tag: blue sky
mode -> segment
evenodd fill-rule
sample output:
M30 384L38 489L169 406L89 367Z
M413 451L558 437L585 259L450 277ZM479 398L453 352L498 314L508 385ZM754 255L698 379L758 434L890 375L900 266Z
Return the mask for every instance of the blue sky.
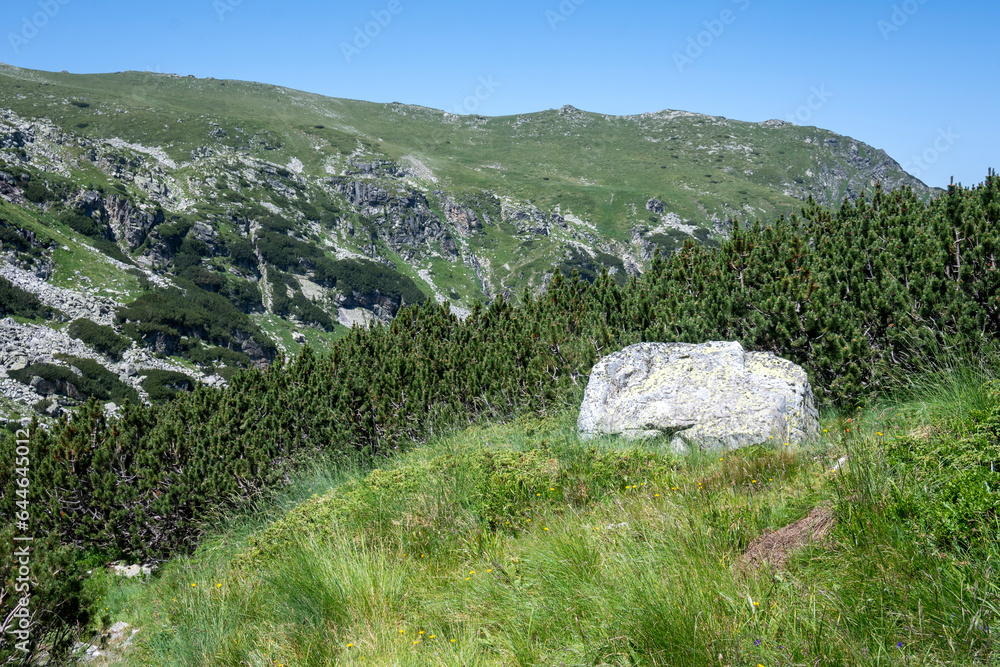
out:
M144 70L261 81L333 96L383 102L398 101L454 111L503 116L569 105L613 115L680 109L751 121L778 118L829 129L881 147L929 185L945 186L952 177L967 184L981 182L990 167L1000 168L1000 136L993 119L1000 106L1000 52L996 44L1000 3L980 1L880 0L802 3L737 0L684 1L514 0L487 3L419 0L302 0L278 3L259 0L174 0L158 3L99 0L5 0L0 25L0 61L30 69L100 72Z

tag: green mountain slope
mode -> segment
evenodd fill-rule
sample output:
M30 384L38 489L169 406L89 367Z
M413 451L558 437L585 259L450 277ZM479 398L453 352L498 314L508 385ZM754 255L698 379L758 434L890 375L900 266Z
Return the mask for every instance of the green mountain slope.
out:
M3 67L0 88L8 106L22 115L48 118L61 129L100 139L114 138L160 147L177 162L189 159L189 152L206 146L238 150L280 164L294 158L301 161L307 175L322 176L329 166L342 167L348 156L360 154L426 165L412 170L446 189L494 189L545 208L562 207L592 221L604 231L624 232L630 217L652 197L660 198L678 215L700 224L713 216L771 214L794 205L794 199L812 194L821 203L837 204L844 196L858 196L879 179L887 188L905 184L927 191L883 152L828 131L793 126L779 121L757 124L672 110L623 118L584 112L573 108L507 117L457 116L445 112L403 104L384 105L330 98L262 84L133 72L104 75L80 75L45 73Z
M432 299L464 315L474 304L541 288L557 269L593 280L606 268L619 284L648 268L655 251L672 252L689 240L714 244L739 220L769 219L795 211L807 197L831 206L872 191L878 182L887 189L908 186L923 200L933 193L883 152L832 132L774 121L752 124L673 110L618 118L569 108L508 117L459 116L422 107L335 99L263 84L134 72L86 75L32 71L0 64L0 213L13 234L35 234L39 261L32 263L3 246L5 279L34 294L55 286L78 293L78 300L108 299L109 317L67 304L64 291L42 299L66 321L85 317L135 339L139 346L181 364L160 371L222 373L233 366L269 362L279 350L294 352L307 341L323 350L352 324L391 319L402 306Z

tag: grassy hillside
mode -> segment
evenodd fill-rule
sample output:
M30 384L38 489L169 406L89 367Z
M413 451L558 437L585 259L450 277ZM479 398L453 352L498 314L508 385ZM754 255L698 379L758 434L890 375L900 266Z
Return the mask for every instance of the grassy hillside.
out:
M39 243L50 247L51 251L44 253L53 259L54 269L49 282L55 286L67 288L79 288L81 279L87 280L98 294L119 299L128 300L141 294L140 281L137 276L122 269L93 247L93 240L60 223L54 215L30 211L0 199L0 221L14 229L27 230L34 234Z
M994 372L1000 329L1000 274L996 270L1000 181L993 172L975 188L955 186L931 201L919 182L888 193L874 182L895 164L812 129L744 125L682 114L607 119L567 108L522 119L458 118L427 110L324 99L265 86L130 73L84 77L4 69L0 83L15 111L0 110L3 251L17 264L53 263L49 285L84 283L119 300L96 326L76 325L70 333L122 355L126 340L188 365L91 375L111 389L124 376L163 405L124 401L115 415L93 400L58 421L30 426L31 466L23 467L10 433L0 436L0 514L19 511L18 477L32 490L34 646L60 657L84 629L130 614L147 630L133 659L170 664L324 664L347 660L420 665L431 642L443 664L820 664L969 662L990 654L994 628L997 407L981 381ZM596 359L639 341L703 342L722 338L805 366L828 417L824 439L799 452L760 447L679 462L654 443L628 452L610 440L584 447L570 431L572 417ZM782 213L808 182L872 190L831 209L810 200L798 214L735 225L724 239L705 231L737 188L764 187L756 213ZM790 556L788 574L734 567L765 531L810 516L821 525L836 521L829 545ZM870 410L943 367L983 368L983 376L939 415ZM288 513L265 507L238 532L204 540L233 514L289 487L311 465L325 465L336 483L302 483L318 495ZM140 591L101 591L103 566L119 559L172 561L156 584ZM700 190L681 172L672 191L660 150L674 128L697 157L675 158L700 168L716 190ZM775 147L763 165L720 161L708 127L756 137L744 157ZM23 292L10 290L22 317L64 325ZM4 620L13 604L14 560L0 555ZM557 214L558 189L597 212L585 219ZM387 323L348 332L333 317L376 312ZM226 389L192 388L196 363L229 379ZM0 529L0 554L14 554L16 528ZM317 344L285 359L276 341ZM852 466L832 476L830 464L846 451ZM474 179L495 172L489 188ZM702 213L684 225L684 209Z
M567 108L507 117L458 116L408 104L378 104L331 98L264 84L140 72L84 75L30 71L5 66L0 69L0 89L7 104L21 115L48 118L65 131L159 147L176 162L190 161L190 151L206 145L224 145L282 165L295 156L312 176L322 175L330 157L340 167L349 155L363 153L404 163L412 157L428 169L424 179L443 189L459 191L486 189L584 217L604 233L624 237L630 220L643 220L646 201L653 196L667 203L669 210L700 225L715 215L768 216L789 211L808 194L835 205L852 190L855 195L875 185L864 179L851 182L862 163L884 164L883 185L888 188L904 184L923 187L880 151L825 130L778 123L755 124L673 110L621 118Z
M995 387L982 384L996 373L999 302L993 258L1000 182L992 172L981 187L957 188L926 206L905 190L830 211L813 205L798 217L742 228L715 250L688 243L680 253L656 260L648 273L621 286L605 272L593 282L557 276L542 295L477 308L463 321L438 304L409 307L388 326L354 329L322 356L309 349L285 362L237 374L225 390L201 388L156 407L126 403L115 417L93 402L46 429L35 423L27 440L34 465L23 470L44 509L30 514L38 563L33 600L46 614L36 636L58 650L101 615L88 574L113 560L181 559L200 548L198 562L228 553L211 575L216 594L235 586L225 619L200 615L164 629L153 651L200 656L262 656L278 647L306 663L335 659L329 635L393 659L377 628L357 624L348 589L304 585L298 562L314 583L332 576L308 569L323 566L352 577L344 562L327 562L323 553L354 554L361 574L369 557L380 563L408 554L402 571L416 588L365 597L369 618L396 619L438 636L478 642L473 661L568 661L562 650L621 664L704 664L705 656L730 655L729 664L748 664L743 632L788 649L787 664L816 663L815 651L828 651L828 664L952 661L987 655L995 607L988 589L995 575L1000 416ZM701 342L723 338L799 362L808 370L820 402L830 410L821 440L796 453L776 443L683 461L664 455L658 444L622 454L611 440L589 450L568 429L594 361L635 341ZM788 578L725 579L740 553L765 555L761 532L803 518L824 526L836 517L835 547L819 571L808 568L787 592ZM614 585L587 603L565 593L579 577L537 552L532 570L509 569L531 587L490 592L504 616L463 595L488 557L500 564L562 534L589 565L595 585ZM288 516L257 517L231 547L205 547L206 526L282 490L318 461L341 477ZM17 512L15 443L0 437L0 512ZM772 625L753 625L761 595L792 612ZM581 542L595 527L625 529L621 542ZM967 383L941 385L955 369L978 369ZM852 465L831 478L827 465L846 452ZM15 530L0 531L0 553L13 553ZM614 626L584 624L583 612L606 622L605 609L615 611ZM502 637L496 619L517 620L518 635ZM689 632L692 645L656 644ZM677 572L700 572L688 590ZM916 396L907 406L886 402L893 396ZM185 379L161 377L164 393ZM423 621L407 604L415 600L429 616ZM309 535L324 546L294 545ZM248 643L250 637L271 637L266 646ZM297 618L292 627L268 613ZM650 548L652 562L631 556ZM554 579L538 563L556 564Z
M121 313L114 332L203 373L213 382L244 365L269 363L277 350L297 353L306 341L326 351L354 324L391 320L402 307L428 301L447 305L463 318L478 304L541 293L557 271L593 282L607 269L619 287L650 268L655 253L673 254L690 241L716 246L737 224L789 214L810 199L823 206L856 201L881 189L908 188L922 203L935 194L882 151L829 131L777 122L749 123L673 110L623 117L565 108L507 117L460 116L405 104L377 104L326 97L264 84L137 72L83 75L34 71L0 64L0 220L9 220L10 234L33 233L48 241L39 256L47 283L108 298ZM220 338L208 317L176 312L172 288L181 288L189 301L216 303L230 332Z
M1000 395L971 376L958 374L911 394L911 398L824 420L822 439L801 448L759 447L679 460L657 439L631 446L608 438L581 443L573 431L574 414L497 426L479 426L436 440L372 472L320 467L283 495L209 539L195 555L170 561L149 584L116 581L108 575L93 581L104 621L123 620L141 629L125 665L593 665L989 665L996 647L1000 502L994 497L963 511L946 492L949 484L970 483L980 465L996 454L996 441L969 434L1000 425ZM808 516L823 516L827 530L813 536L805 527L763 558L761 537ZM936 466L929 487L922 453L967 454L964 464ZM901 459L892 454L904 442L911 456ZM955 527L972 542L950 541ZM841 455L851 456L847 466L834 466Z

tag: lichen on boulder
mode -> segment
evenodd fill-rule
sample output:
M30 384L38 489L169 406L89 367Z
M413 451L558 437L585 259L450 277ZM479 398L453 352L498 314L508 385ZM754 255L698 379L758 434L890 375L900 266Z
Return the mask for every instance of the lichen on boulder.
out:
M583 437L601 434L619 434L630 439L673 434L672 444L676 450L686 450L691 443L709 449L730 449L768 442L796 444L817 435L819 426L812 389L805 370L798 365L769 353L746 352L738 342L711 342L702 344L668 343L639 343L602 359L593 367L578 420L578 429Z

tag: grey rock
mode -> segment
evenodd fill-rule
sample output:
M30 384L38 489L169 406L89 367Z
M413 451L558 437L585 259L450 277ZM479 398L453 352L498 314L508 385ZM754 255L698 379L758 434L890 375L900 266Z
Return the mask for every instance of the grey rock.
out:
M547 214L533 206L524 207L504 203L501 209L502 218L516 227L519 234L527 234L535 236L550 236L550 228L553 223L561 227L566 227L565 219L555 214Z
M377 231L378 236L386 242L390 249L409 261L419 253L438 246L450 261L459 260L457 245L444 222L440 220L430 207L425 194L417 190L399 188L392 192L371 180L334 177L328 182L331 188L345 197L367 218L378 218L384 222Z
M126 564L121 562L111 563L110 568L114 574L126 578L132 578L140 576L149 576L157 569L156 565L152 563L140 564ZM112 633L125 630L123 628L116 630L114 626L110 629ZM127 624L123 624L127 628Z
M210 225L202 221L196 221L192 227L191 234L198 240L207 243L213 243L218 237L218 232Z
M461 235L467 236L478 230L481 230L483 226L481 222L473 209L461 205L441 191L435 191L435 194L441 199L444 213L447 221L454 226Z
M124 353L124 359L117 363L98 353L80 341L69 338L65 331L59 331L40 325L18 323L11 318L1 318L0 323L0 371L25 368L34 363L46 363L68 367L53 355L62 353L95 361L120 377L122 381L136 389L142 398L146 397L139 373L154 368L191 374L190 369L170 361L155 359L145 350L134 347ZM72 397L76 390L67 383L46 382L40 378L33 387L3 375L7 373L0 372L0 395L27 409L39 403L40 399L50 396L48 402L41 405L41 411L55 418L75 402L63 397ZM213 375L212 386L226 386L225 379ZM195 378L208 382L206 378L195 374ZM113 415L118 410L108 408Z
M818 435L818 419L811 386L804 368L768 353L746 352L738 342L712 342L699 345L676 343L640 343L604 358L593 368L578 419L578 429L584 437L604 433L633 438L650 437L663 434L680 434L671 443L677 450L684 450L686 441L710 449L730 449L767 442L798 443Z
M337 304L339 308L350 310L361 308L370 310L378 320L386 323L390 322L395 315L405 304L402 297L385 295L378 290L367 292L360 292L352 289L348 294L339 295Z
M348 162L347 173L357 174L401 177L405 175L405 170L395 163L390 161L376 160L369 163L359 162L353 159Z
M62 407L59 402L55 397L50 398L48 403L45 407L43 411L46 414L52 417L58 417L62 411Z
M241 343L241 351L248 356L256 363L259 365L263 365L269 360L267 355L260 344L252 338L248 338Z
M113 194L105 204L105 211L116 238L125 242L133 251L141 246L152 228L158 224L164 222L164 215L161 208L152 213L139 210L127 199Z
M34 376L29 385L31 389L41 396L49 396L57 394L71 398L79 398L80 394L75 385L64 380L50 381L38 376Z
M133 564L125 567L116 573L126 578L132 578L137 577L141 573L141 569L140 565Z

